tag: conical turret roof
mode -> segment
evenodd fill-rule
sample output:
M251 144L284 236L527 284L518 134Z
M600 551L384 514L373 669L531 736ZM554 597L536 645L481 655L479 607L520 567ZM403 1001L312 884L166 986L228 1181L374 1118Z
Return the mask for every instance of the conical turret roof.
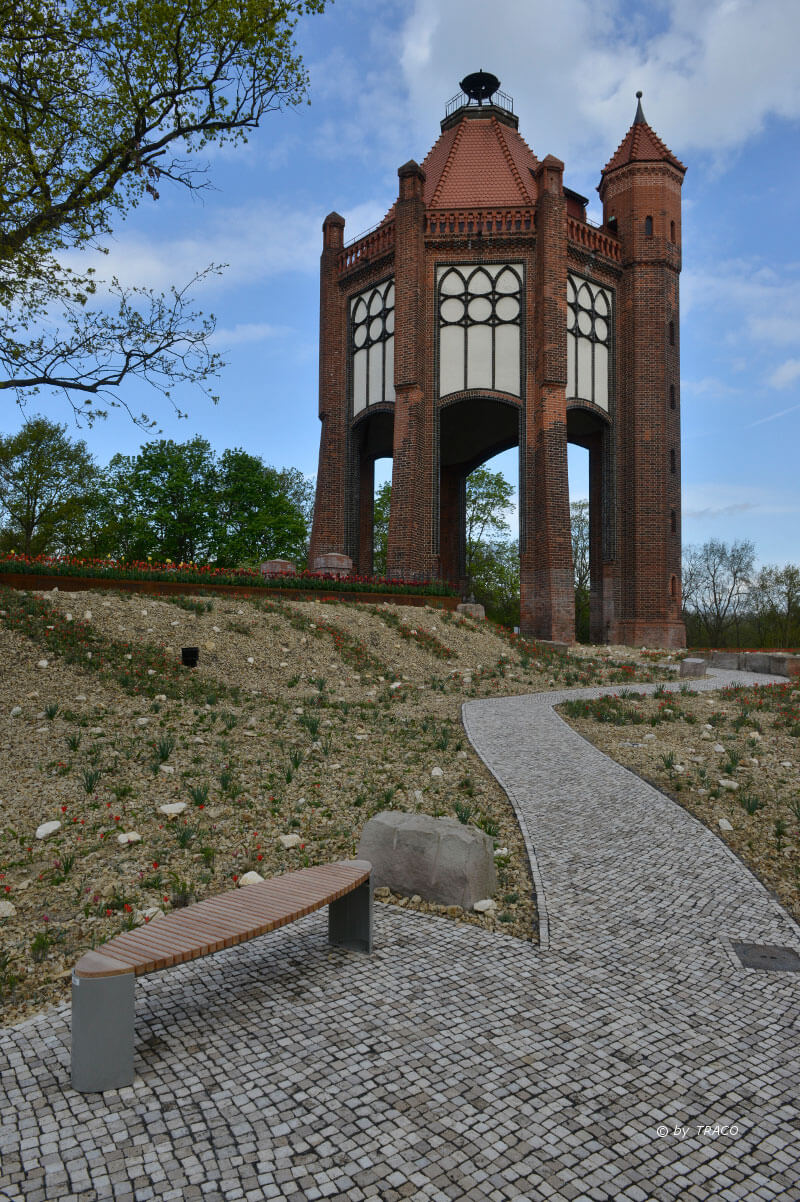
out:
M641 91L637 95L638 104L635 119L613 156L602 170L601 175L605 176L609 173L632 162L668 162L683 174L687 169L669 149L646 121L641 104Z

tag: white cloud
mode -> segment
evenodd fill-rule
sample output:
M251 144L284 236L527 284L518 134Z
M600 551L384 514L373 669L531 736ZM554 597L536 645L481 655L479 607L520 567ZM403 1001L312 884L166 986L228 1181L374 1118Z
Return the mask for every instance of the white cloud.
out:
M773 372L769 378L768 383L775 388L784 388L792 384L796 380L800 378L800 359L793 359L787 360L776 369ZM799 405L792 408L800 407Z
M559 0L494 0L489 10L483 0L416 0L403 30L401 62L415 122L430 127L430 114L443 108L442 85L455 91L463 73L482 67L499 75L503 88L513 95L522 131L540 157L552 151L573 167L598 172L633 121L636 91L642 88L647 119L677 154L696 148L718 156L735 150L760 131L769 115L794 119L800 116L800 79L796 59L797 0L670 0L635 11L622 0Z
M71 253L63 257L66 264L82 271L93 265L100 280L108 281L115 275L124 286L148 287L160 292L174 285L180 288L211 263L225 266L220 276L211 275L204 283L203 295L242 285L252 285L284 273L317 275L322 247L322 223L327 211L314 207L290 208L256 202L236 207L203 210L187 233L173 237L160 225L157 236L150 238L139 229L123 227L117 236L107 240L109 254L79 255ZM348 241L382 220L392 199L364 201L348 210L345 237Z
M123 227L117 236L107 240L108 255L65 255L65 262L83 271L87 265L94 266L100 279L108 280L115 274L125 286L144 286L159 290L183 285L210 263L227 265L222 277L207 281L207 288L229 287L244 283L251 284L283 272L318 272L323 214L319 209L292 209L256 202L236 207L194 210L195 221L185 223L186 232L173 235L160 224L157 237L149 238L140 230Z
M741 258L715 262L686 272L682 275L681 294L682 321L691 314L712 313L720 329L726 330L731 344L741 349L742 339L749 339L760 351L769 346L800 346L800 293L796 266L792 264L769 266L758 260Z

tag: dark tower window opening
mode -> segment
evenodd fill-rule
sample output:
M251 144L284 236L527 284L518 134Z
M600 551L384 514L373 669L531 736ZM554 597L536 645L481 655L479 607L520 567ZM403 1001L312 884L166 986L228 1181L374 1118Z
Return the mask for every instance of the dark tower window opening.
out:
M645 216L645 236L649 237L653 237L653 220L652 216Z
M676 225L674 220L670 220L670 241L675 244L676 238Z
M674 410L676 407L676 399L675 386L670 384L669 394L670 400L670 409Z
M677 521L676 512L674 509L670 511L670 528L672 533L677 533Z
M670 448L670 471L673 475L676 471L676 453L674 448Z

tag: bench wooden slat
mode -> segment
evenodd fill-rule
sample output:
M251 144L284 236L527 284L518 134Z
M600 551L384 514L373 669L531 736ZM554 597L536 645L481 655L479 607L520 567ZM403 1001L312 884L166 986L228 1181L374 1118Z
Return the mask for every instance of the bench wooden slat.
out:
M97 978L131 971L140 975L185 962L272 931L337 900L369 879L370 866L361 860L304 869L204 900L130 931L123 932L102 946L102 951L86 953L78 962L74 971L77 977Z

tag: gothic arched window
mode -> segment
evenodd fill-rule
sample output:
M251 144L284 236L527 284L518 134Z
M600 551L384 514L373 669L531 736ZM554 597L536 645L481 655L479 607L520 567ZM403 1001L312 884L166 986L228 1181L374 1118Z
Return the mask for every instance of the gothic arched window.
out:
M469 389L488 389L521 395L521 347L523 264L507 264L465 265L438 269L439 383L439 396Z
M394 379L394 283L393 279L365 291L350 300L350 342L352 361L353 414L357 414L367 406L395 400Z
M567 399L588 400L608 412L609 396L610 339L612 316L612 293L571 273L567 281L567 355Z

